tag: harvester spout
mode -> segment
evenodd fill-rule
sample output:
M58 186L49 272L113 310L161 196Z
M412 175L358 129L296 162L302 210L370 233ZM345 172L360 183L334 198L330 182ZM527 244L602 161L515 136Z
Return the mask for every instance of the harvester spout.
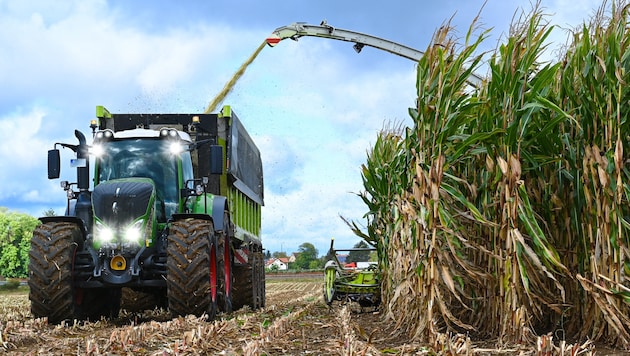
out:
M276 29L272 33L266 40L267 44L271 47L273 47L283 40L289 38L296 40L301 36L298 35L300 31L299 23L295 23L288 26L284 26Z
M288 38L296 40L304 36L310 36L337 40L354 43L353 48L359 54L365 45L388 52L416 62L422 58L423 52L407 46L385 39L366 34L348 30L336 28L330 25L326 21L322 21L319 25L313 25L302 22L298 22L285 26L277 28L266 40L267 44L272 47L276 45L281 41ZM471 73L467 81L472 86L479 89L484 79L473 73Z

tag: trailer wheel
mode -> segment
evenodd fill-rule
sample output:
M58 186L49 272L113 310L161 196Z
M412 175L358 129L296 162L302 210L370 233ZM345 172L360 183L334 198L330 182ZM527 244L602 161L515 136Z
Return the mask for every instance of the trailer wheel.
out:
M220 311L227 313L232 312L233 302L232 303L233 275L232 271L233 265L233 256L228 232L229 218L226 213L224 219L225 225L221 234L217 236L217 252L218 282L218 304Z
M262 246L259 246L259 250L255 254L255 273L254 288L256 289L255 298L255 309L264 308L266 304L266 289L265 278L264 261L264 257L262 251Z
M210 320L215 318L217 307L217 245L212 222L199 219L187 219L173 222L170 229L167 248L167 297L171 313L176 316L191 314L198 316L206 314Z
M234 296L233 301L234 309L238 309L248 304L254 310L264 307L266 302L264 262L261 245L251 244L249 246L248 263L243 265L234 265Z
M31 312L35 318L47 317L50 323L56 324L66 320L71 320L75 318L75 290L73 286L73 275L72 275L74 259L77 249L82 246L83 239L79 226L73 223L55 222L42 223L34 230L29 253L29 298L31 302Z
M234 310L237 310L247 305L252 306L253 309L253 269L251 263L246 263L248 264L234 266L234 292L232 301Z

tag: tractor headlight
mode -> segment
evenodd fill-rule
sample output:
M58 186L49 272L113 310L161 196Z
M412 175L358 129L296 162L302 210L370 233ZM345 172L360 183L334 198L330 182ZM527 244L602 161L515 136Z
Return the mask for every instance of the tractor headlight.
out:
M143 226L144 220L139 220L125 228L123 236L125 242L128 243L140 244L140 240L142 239L143 235Z
M110 243L114 240L115 235L114 230L100 222L97 221L95 224L94 235L94 239L98 244L106 245Z
M169 146L169 152L174 155L177 155L183 152L184 150L183 146L178 142L172 142Z
M93 144L95 145L91 146L90 151L91 154L97 157L102 157L105 151L102 145L98 144Z

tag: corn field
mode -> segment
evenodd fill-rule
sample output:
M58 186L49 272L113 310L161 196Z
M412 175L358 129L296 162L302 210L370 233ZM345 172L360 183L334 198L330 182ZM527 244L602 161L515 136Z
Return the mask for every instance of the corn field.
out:
M587 23L571 32L569 41L557 61L544 59L550 50L547 40L553 31L563 31L549 24L540 5L513 20L509 36L490 54L478 54L480 45L489 37L489 31L481 31L474 22L463 38L457 38L448 23L439 29L417 65L417 107L410 109L413 127L388 127L380 133L362 168L364 190L360 195L369 208L366 240L378 248L383 277L383 306L388 318L396 321L398 329L417 340L432 342L445 333L460 333L512 343L532 342L537 336L551 334L562 340L595 340L628 349L630 345L630 167L628 157L630 86L630 49L629 4L625 1L605 3ZM472 72L488 72L482 86L473 89L466 81Z

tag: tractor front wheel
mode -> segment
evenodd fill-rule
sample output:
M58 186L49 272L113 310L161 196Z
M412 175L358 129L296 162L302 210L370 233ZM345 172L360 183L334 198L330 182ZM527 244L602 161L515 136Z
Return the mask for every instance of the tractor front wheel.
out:
M214 319L217 309L217 243L212 222L200 219L188 219L173 222L170 229L167 248L167 297L170 311L175 316L191 314L198 316L206 314L209 319Z
M35 318L47 317L50 323L56 324L66 320L71 320L76 317L75 312L76 298L72 275L74 259L77 250L82 246L83 240L79 226L73 223L59 222L49 222L41 224L34 230L29 253L29 298L31 302L31 312Z

